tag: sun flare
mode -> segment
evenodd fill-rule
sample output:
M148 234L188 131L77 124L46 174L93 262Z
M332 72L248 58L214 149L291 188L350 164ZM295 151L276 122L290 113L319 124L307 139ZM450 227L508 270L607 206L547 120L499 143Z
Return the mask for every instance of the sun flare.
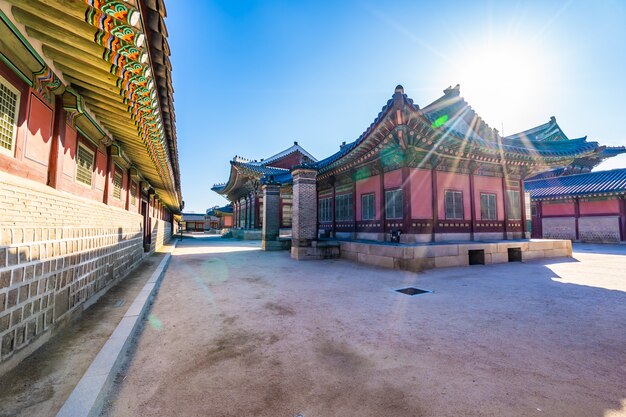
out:
M547 83L543 66L546 65L546 60L542 58L539 50L521 42L504 42L496 43L492 42L483 46L474 46L459 54L462 58L458 62L456 78L461 85L463 95L470 100L477 111L499 129L501 121L506 119L510 115L526 111L532 106L533 100L540 96Z

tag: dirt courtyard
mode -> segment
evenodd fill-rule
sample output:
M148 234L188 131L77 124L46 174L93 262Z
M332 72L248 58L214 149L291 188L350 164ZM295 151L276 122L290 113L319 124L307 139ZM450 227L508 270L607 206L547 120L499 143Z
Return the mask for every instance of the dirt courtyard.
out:
M121 373L103 414L109 416L206 416L303 417L488 416L581 416L613 417L626 415L626 246L575 245L574 259L440 269L417 274L369 267L343 260L293 261L287 252L262 252L258 243L205 237L184 239L176 249L149 316L126 367ZM393 291L409 286L430 290L430 294L410 296Z

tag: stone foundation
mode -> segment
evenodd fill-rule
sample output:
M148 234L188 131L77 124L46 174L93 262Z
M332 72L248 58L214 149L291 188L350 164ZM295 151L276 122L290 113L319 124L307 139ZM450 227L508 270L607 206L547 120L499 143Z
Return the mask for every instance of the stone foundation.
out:
M406 270L416 272L428 269L456 266L466 266L470 264L469 255L470 250L484 250L484 264L504 263L509 262L509 248L520 248L523 260L560 257L572 257L571 240L521 240L517 241L476 242L449 243L418 245L396 245L380 243L350 242L340 242L340 254L341 258L375 266Z
M143 257L142 215L58 191L42 184L0 173L0 376L15 365L50 337L53 332L94 301L113 284L124 277ZM158 224L155 246L167 239L169 228Z
M291 246L291 258L298 260L310 260L333 259L340 257L340 243L336 241L312 241L310 246Z
M262 233L261 229L231 229L232 234L233 238L244 240L262 240Z

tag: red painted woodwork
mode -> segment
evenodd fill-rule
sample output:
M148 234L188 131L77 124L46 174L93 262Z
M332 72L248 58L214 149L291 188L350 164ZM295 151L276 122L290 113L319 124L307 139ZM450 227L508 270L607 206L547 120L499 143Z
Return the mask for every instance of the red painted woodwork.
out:
M33 94L30 95L29 105L28 128L24 145L24 161L28 163L34 169L41 172L45 172L47 178L48 167L50 156L54 118L54 112L48 104Z
M580 201L580 216L591 215L618 215L620 212L620 207L619 200L607 200L603 201Z
M498 177L489 177L474 175L474 202L476 217L476 221L481 220L480 216L481 210L481 202L480 195L481 193L494 194L496 195L496 208L497 220L504 221L504 198L502 190L502 179Z
M559 216L575 216L575 209L573 201L570 202L562 203L554 203L556 204L550 203L548 204L544 202L542 206L542 217Z
M435 241L435 236L438 231L439 211L439 200L437 188L438 188L438 173L435 167L431 171L431 182L432 204L432 213L433 221L432 236L432 240Z
M356 220L360 222L362 219L362 203L361 196L365 194L374 194L375 220L380 221L381 210L380 209L380 188L381 190L380 181L380 175L376 175L362 180L356 181Z
M474 240L475 225L476 215L475 192L475 175L472 173L470 173L469 178L469 185L470 207L471 212L470 215L470 240Z
M57 96L55 100L55 104L56 110L54 119L53 134L51 145L49 162L48 167L48 185L54 188L60 189L62 185L63 165L63 153L65 146L65 121L66 113L62 105L62 99Z
M575 219L575 236L576 240L579 240L579 220L580 214L579 201L577 197L574 201Z
M461 191L463 194L463 202L464 220L471 220L471 210L469 194L469 175L465 174L460 174L440 171L437 172L438 204L438 217L443 220L445 217L445 191L449 190L454 191Z
M626 197L622 196L619 201L620 204L619 207L620 223L619 221L620 229L620 233L621 239L622 241L626 241Z
M420 169L410 169L409 174L409 180L411 188L411 219L419 219L424 218L431 219L433 211L432 200L432 174L430 170Z
M410 223L411 216L412 191L409 177L410 173L408 168L402 168L401 171L402 176L401 177L402 182L401 182L403 198L403 223L402 232L407 234L407 228Z
M402 169L386 172L384 175L384 186L385 190L401 188L403 179Z
M96 153L95 160L94 186L95 190L100 191L100 198L102 199L105 191L105 187L107 175L107 156L105 152L99 149Z
M527 228L526 205L526 200L524 190L524 181L520 179L520 194L521 216L521 227L523 235L522 237L525 238L526 236Z

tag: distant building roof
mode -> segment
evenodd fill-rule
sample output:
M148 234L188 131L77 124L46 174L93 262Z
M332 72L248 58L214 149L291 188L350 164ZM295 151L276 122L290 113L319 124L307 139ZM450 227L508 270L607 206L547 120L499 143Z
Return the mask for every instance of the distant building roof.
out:
M221 217L225 215L232 215L233 211L233 209L232 205L225 205L227 206L219 207L215 207L207 210L207 215L211 216L220 217Z
M562 198L572 196L586 196L616 194L626 194L626 168L580 174L555 177L532 180L525 182L525 189L530 192L532 198L539 199Z
M201 213L182 213L182 220L185 221L204 221L205 219L205 214Z

